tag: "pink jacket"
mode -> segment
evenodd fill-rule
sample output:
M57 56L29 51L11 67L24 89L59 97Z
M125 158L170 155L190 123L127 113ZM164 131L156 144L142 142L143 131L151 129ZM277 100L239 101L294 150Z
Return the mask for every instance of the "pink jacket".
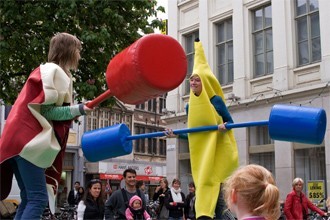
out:
M151 218L147 211L142 207L140 209L135 209L132 207L135 200L139 200L141 204L141 207L143 204L143 203L140 197L136 195L132 197L129 202L129 208L126 209L125 214L127 220L133 220L134 218L134 213L132 212L138 212L143 210L143 218L146 220L151 220Z
M303 211L304 209L304 213L308 214L308 209L310 209L316 212L322 216L326 214L326 213L321 210L314 205L313 204L301 191L301 196L299 197L294 190L288 194L285 202L284 211L287 220L302 220L303 218Z

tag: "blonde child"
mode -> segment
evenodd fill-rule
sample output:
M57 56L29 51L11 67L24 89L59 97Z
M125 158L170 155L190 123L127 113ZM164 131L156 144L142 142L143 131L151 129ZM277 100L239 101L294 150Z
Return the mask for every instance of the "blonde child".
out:
M235 213L238 220L268 220L279 219L280 214L279 191L275 184L272 174L268 170L261 166L252 164L250 165L244 166L236 170L226 181L224 186L225 192L225 198L229 209L234 213Z

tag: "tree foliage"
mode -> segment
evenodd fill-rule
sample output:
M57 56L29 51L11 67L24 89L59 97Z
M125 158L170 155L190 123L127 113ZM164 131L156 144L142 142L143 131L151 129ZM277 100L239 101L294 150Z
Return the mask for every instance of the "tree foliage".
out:
M152 33L155 28L161 28L163 24L157 17L157 12L165 12L163 7L156 8L156 0L53 0L49 1L41 0L5 0L0 2L0 98L7 104L13 103L31 71L41 64L46 62L50 38L57 32L66 32L75 35L83 42L82 58L79 64L79 70L73 74L75 80L74 84L77 94L76 99L80 100L84 98L90 100L107 89L105 75L106 68L112 57L134 42L144 34Z

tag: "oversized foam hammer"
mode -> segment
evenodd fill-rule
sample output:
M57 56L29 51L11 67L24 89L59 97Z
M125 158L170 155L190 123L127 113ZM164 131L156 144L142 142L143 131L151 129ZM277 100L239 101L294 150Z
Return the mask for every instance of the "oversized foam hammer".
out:
M227 129L234 128L268 125L270 137L275 140L313 144L321 144L325 136L326 124L326 114L324 109L308 107L288 105L283 105L277 104L272 107L268 121L261 121L240 123L226 124ZM110 158L126 155L132 153L132 140L165 136L165 132L157 132L145 134L140 134L131 136L129 129L124 123L83 133L82 142L82 149L87 160L94 162ZM217 130L218 126L216 125L193 128L173 130L174 135L175 134L210 131Z
M179 86L185 78L187 71L187 62L185 53L181 45L173 38L169 36L160 34L150 34L142 37L114 57L109 63L106 72L106 81L109 89L98 97L86 104L90 108L94 107L109 97L114 96L123 102L129 104L138 104L161 95Z

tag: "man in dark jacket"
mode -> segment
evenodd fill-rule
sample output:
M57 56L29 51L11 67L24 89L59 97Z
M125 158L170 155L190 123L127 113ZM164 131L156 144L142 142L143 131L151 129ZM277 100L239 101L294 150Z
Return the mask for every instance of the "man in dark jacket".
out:
M74 187L69 193L68 198L68 202L70 206L73 206L78 205L78 190L80 186L80 182L78 181L76 181L74 185Z
M124 171L123 176L123 177L125 181L125 185L123 189L115 190L107 201L105 205L105 218L106 220L119 219L126 219L125 214L126 208L128 208L129 200L135 195L139 196L142 200L143 205L144 209L146 208L146 204L145 195L138 189L136 189L136 171L133 169L129 168Z

